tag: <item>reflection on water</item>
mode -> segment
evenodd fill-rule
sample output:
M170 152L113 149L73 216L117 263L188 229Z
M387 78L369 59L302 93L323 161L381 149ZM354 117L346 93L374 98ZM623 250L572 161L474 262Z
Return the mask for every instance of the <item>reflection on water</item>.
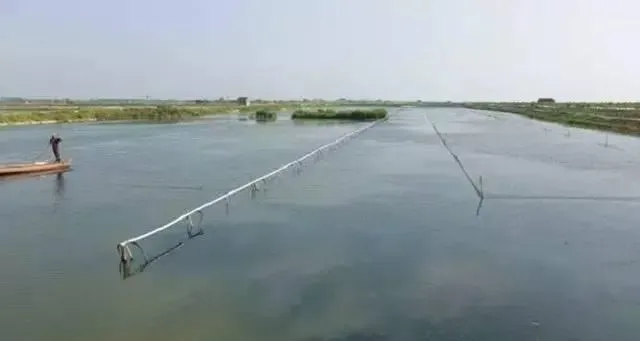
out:
M66 191L64 175L63 173L57 173L54 178L55 189L54 192L54 199L53 203L54 207L54 212L56 212L60 207L65 199L65 191Z
M461 340L465 341L528 340L637 341L640 337L640 251L636 201L640 188L635 179L640 163L634 155L595 145L604 139L572 130L571 138L543 131L538 124L507 117L498 121L466 110L431 110L428 115L473 179L484 178L485 201L477 195L420 110L405 110L302 171L279 179L265 191L234 197L229 215L226 207L212 207L205 218L206 234L180 227L164 231L134 250L134 262L119 265L120 276L115 276L116 243L164 224L179 215L352 130L358 125L279 121L266 127L232 120L181 125L75 125L63 134L74 138L68 151L84 164L72 173L35 180L3 182L0 188L0 271L0 327L4 340L229 340L302 341ZM47 131L27 134L5 130L6 138L31 151ZM626 150L640 150L638 140L611 140ZM51 215L52 198L59 206Z
M65 183L64 174L62 173L58 173L55 178L55 188L56 198L59 199L64 199L65 187Z
M36 172L32 173L11 175L0 178L0 184L6 184L4 185L15 184L21 182L25 182L39 180L44 180L53 179L53 189L52 193L53 211L57 211L59 207L65 199L66 184L65 183L64 172L56 171L46 171L44 172Z
M294 126L330 126L349 125L353 125L354 123L355 122L351 122L342 120L329 120L323 119L317 120L297 119L295 120L290 120L292 121Z
M204 235L204 231L201 229L194 233L189 230L187 233L187 237L185 240L181 241L154 255L150 256L145 251L138 243L134 243L130 244L137 249L142 257L141 262L135 263L135 259L128 261L120 260L118 270L123 280L135 275L143 272L149 266L161 258L170 254L184 245L189 240Z

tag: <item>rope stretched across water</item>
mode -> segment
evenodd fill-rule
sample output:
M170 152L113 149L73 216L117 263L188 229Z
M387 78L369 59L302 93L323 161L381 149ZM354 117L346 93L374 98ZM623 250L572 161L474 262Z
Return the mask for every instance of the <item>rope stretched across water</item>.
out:
M243 185L231 190L225 194L219 197L185 213L166 224L139 236L123 241L117 245L117 249L120 255L122 261L127 262L133 258L132 253L128 246L136 243L141 240L163 231L183 221L187 221L191 229L194 227L191 215L198 213L202 219L202 210L227 200L231 197L247 189L254 188L259 182L264 181L290 168L300 164L305 160L337 145L342 142L357 135L379 123L382 120L377 120L362 127L350 132L331 142L321 146L289 163L286 164L271 172L257 178Z
M457 164L472 187L476 193L479 199L484 199L484 194L482 188L482 177L480 177L480 187L474 182L459 158L452 150L449 146L444 138L433 122L428 118L425 113L424 118L432 127L442 144L452 157Z

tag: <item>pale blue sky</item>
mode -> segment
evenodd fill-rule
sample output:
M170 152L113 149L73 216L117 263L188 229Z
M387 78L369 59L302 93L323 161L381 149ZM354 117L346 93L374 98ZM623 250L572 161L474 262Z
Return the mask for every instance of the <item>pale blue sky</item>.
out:
M0 0L0 96L117 97L190 98L246 95L263 98L368 98L440 100L527 100L549 96L562 100L640 100L640 3L630 0L258 0Z

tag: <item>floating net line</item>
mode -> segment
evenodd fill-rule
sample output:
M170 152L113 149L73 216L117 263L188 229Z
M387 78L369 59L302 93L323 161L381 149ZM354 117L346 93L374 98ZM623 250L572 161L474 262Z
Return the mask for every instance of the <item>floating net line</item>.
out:
M476 215L479 215L485 199L497 201L501 200L512 201L516 200L531 201L545 201L549 200L576 201L590 201L613 202L640 202L640 196L583 196L577 195L573 196L561 195L526 195L506 194L488 193L484 190L483 183L483 177L479 176L478 184L473 180L459 157L451 148L444 137L433 122L432 122L425 113L424 117L425 121L431 125L434 131L444 147L452 157L474 190L479 200L476 210ZM612 145L608 144L608 136L604 146L611 148Z
M460 159L457 154L455 154L446 141L434 123L430 120L425 113L424 118L432 127L442 144L452 157L457 164L464 175L480 200L484 199L484 194L482 186L483 180L481 175L479 178L479 184L476 184L471 177Z
M164 225L136 237L120 242L117 246L117 251L120 257L121 262L126 264L133 260L133 254L130 247L132 245L139 249L143 257L146 264L154 260L148 258L144 251L138 242L149 237L168 229L181 223L186 223L187 232L189 237L196 236L203 233L202 224L204 217L203 210L214 205L224 203L228 211L229 199L235 195L240 193L247 189L251 191L252 197L258 190L258 184L263 184L271 178L289 169L293 169L299 174L303 162L314 157L319 160L323 152L332 150L341 144L355 137L366 130L374 126L384 120L377 120L355 130L343 135L332 142L325 144L306 154L274 170L228 192L183 214Z

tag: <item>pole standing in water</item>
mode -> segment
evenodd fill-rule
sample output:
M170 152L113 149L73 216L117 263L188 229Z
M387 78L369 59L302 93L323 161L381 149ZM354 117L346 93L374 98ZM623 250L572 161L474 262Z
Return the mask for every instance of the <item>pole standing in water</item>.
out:
M56 133L51 136L49 143L51 145L53 153L55 157L55 161L57 162L61 162L59 151L59 145L62 140L58 135L57 133Z

